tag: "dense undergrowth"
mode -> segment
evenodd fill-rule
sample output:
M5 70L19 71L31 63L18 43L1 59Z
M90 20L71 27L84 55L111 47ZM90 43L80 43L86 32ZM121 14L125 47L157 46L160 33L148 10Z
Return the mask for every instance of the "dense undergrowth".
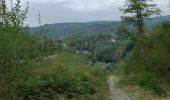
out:
M119 82L119 86L124 85L138 85L143 88L146 89L151 90L153 94L161 96L165 96L169 95L168 92L170 81L170 38L170 22L163 22L159 25L157 25L149 35L144 37L139 37L136 42L134 50L130 53L128 55L124 61L118 65L118 67L116 73L120 75L120 72L122 77Z
M35 62L31 64L24 63L20 68L16 70L16 72L14 80L9 84L7 85L12 85L12 89L13 91L12 93L11 88L8 88L11 94L7 94L11 96L9 96L5 98L11 97L8 99L27 99L31 100L44 99L52 99L50 100L59 99L90 99L95 99L99 100L99 98L102 99L106 99L107 95L107 89L106 85L104 81L106 81L105 77L106 73L100 69L88 65L76 55L72 54L64 53L60 54L59 54L53 59L45 60L42 62Z

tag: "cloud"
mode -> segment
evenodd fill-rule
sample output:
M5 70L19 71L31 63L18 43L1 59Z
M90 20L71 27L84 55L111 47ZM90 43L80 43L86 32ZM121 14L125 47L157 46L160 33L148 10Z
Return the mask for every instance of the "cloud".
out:
M65 2L70 0L27 0L34 3L50 3L48 2L54 3Z
M59 5L69 9L78 10L93 10L106 9L110 8L112 6L123 5L123 2L126 0L27 0L31 2L29 3L38 3L36 4L44 3L42 4L47 3L61 4ZM153 2L154 2L161 6L164 5L168 4L169 0L164 0L162 3L162 0L153 0ZM27 1L25 0L22 2Z
M31 2L29 3L54 3L56 4L60 3L63 7L75 10L92 10L105 9L110 8L108 7L113 6L116 1L117 0L27 0Z
M66 7L77 10L95 10L102 9L106 9L114 5L115 0L71 0L64 6Z

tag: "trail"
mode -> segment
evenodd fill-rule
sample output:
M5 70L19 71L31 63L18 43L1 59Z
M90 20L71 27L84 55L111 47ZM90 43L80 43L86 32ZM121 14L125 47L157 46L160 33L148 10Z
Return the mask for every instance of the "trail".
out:
M119 89L116 89L114 86L115 84L118 79L115 75L111 75L109 76L107 81L110 93L109 100L133 100L131 98L127 96L124 92ZM58 55L50 55L52 56L48 56L43 59L45 60L49 60L54 58Z
M57 57L56 53L55 55L50 55L46 57L43 58L43 60L48 60L53 59Z
M111 76L109 76L108 79L108 83L109 89L111 94L110 95L109 100L131 100L131 98L129 97L123 92L119 89L116 89L114 86L115 82L117 81L117 77L113 75Z

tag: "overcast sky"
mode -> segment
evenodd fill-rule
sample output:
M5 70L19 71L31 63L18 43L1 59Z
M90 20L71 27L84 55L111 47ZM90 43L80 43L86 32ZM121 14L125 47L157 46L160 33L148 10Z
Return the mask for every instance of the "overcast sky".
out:
M26 23L30 25L31 26L37 26L38 24L38 14L40 11L41 15L43 24L47 23L48 24L52 23L71 22L83 22L92 21L111 20L120 20L121 13L119 10L120 7L124 5L123 4L125 0L22 0L22 5L23 5L27 2L25 1L29 1L30 4L29 5L30 7L28 17ZM167 15L170 10L168 7L169 1L170 0L154 0L158 5L164 12L164 15Z

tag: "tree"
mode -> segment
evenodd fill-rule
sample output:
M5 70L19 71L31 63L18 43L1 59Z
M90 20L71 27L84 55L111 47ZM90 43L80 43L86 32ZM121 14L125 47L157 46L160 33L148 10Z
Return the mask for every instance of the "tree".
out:
M144 24L145 26L144 20L152 16L152 15L156 15L160 14L161 10L156 6L158 5L151 3L154 1L152 0L127 0L125 3L124 7L120 9L123 12L124 16L122 16L122 21L127 24L132 24L136 27L139 34L144 35ZM126 14L130 15L128 16L124 15Z
M20 63L20 61L24 59L26 54L25 51L27 50L28 46L28 42L30 37L27 36L30 34L26 34L29 32L27 27L24 27L23 25L23 21L25 20L27 12L28 12L28 5L25 10L22 10L20 5L20 0L14 0L16 1L11 0L11 7L8 8L7 5L6 0L0 0L0 80L6 80L7 76L12 75L14 71L14 70ZM1 83L0 81L0 84L2 87ZM1 93L1 88L0 91ZM13 3L14 2L16 3Z
M16 1L11 0L11 8L7 8L6 0L0 0L0 24L1 22L0 26L3 27L8 27L6 26L11 27L18 27L18 28L24 25L23 24L23 23L26 18L26 16L28 12L28 3L27 1L27 5L25 9L26 10L21 10L21 3L20 5L21 1L19 0L14 0ZM12 3L15 2L14 4Z

